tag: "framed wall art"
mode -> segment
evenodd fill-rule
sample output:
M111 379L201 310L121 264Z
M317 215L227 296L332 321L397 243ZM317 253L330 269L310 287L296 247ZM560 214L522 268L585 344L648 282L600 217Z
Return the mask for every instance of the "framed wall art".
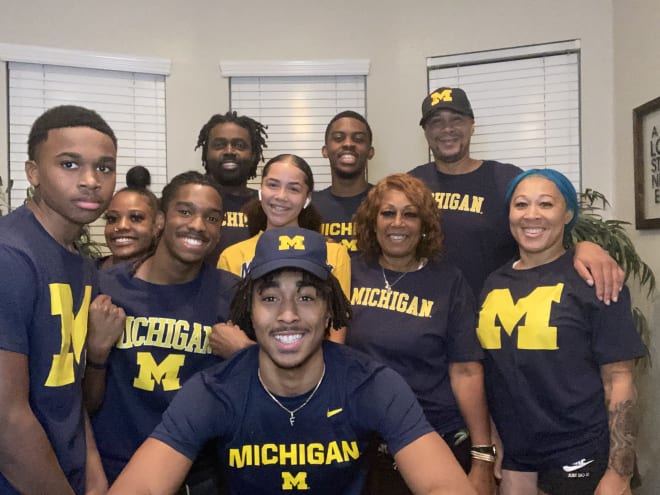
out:
M659 97L633 109L634 164L635 208L635 225L637 229L660 229L660 97Z

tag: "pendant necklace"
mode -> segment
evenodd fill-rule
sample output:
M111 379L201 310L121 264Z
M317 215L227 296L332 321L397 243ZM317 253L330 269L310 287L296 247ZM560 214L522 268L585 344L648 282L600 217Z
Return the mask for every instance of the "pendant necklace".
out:
M384 287L387 292L391 293L394 286L403 278L410 272L405 272L400 275L394 282L390 283L386 276L385 272L385 268L381 265L381 269L384 282ZM418 267L412 271L417 271L424 267L427 261L426 258L422 258L419 263Z
M262 386L265 391L274 402L281 408L285 411L290 414L289 421L291 426L293 427L295 422L295 414L307 405L312 398L316 393L320 386L323 380L325 374L326 368L324 363L323 371L321 376L318 382L312 391L302 404L295 409L291 410L284 406L270 391L266 386L263 381L259 369L258 370L258 379Z

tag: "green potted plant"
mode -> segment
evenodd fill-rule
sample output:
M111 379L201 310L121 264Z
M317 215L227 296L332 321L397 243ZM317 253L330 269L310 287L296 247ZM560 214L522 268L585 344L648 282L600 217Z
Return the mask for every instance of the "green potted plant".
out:
M11 179L5 189L1 175L0 178L0 216L4 215L8 213L10 209L8 201L8 195L14 182Z
M613 219L609 220L604 219L601 213L610 205L603 194L592 189L587 189L579 194L580 214L571 235L572 244L586 240L594 242L603 247L621 267L626 275L626 282L632 279L637 281L647 297L651 297L655 291L656 283L654 273L647 263L641 259L625 229L631 222ZM641 309L633 304L633 319L637 329L645 343L648 345L649 331L648 321ZM646 358L643 363L647 362Z

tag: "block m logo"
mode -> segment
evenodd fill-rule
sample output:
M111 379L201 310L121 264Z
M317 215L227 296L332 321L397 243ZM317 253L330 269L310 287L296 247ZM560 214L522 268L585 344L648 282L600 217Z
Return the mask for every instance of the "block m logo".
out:
M537 287L528 296L521 298L514 304L511 294L509 289L496 289L490 292L486 298L480 311L477 331L477 335L484 349L501 349L502 328L510 337L518 323L524 318L524 323L518 326L516 347L520 349L535 350L557 350L557 328L549 325L552 303L560 302L564 284L560 283L554 286ZM497 325L498 320L502 326Z
M300 235L292 237L284 235L280 235L279 238L279 242L278 251L284 251L293 249L296 250L305 250L304 236Z
M291 472L282 471L282 491L290 491L295 489L300 490L309 490L310 488L307 483L307 472L299 472L294 476Z
M448 88L440 92L435 92L431 94L431 106L435 106L442 101L449 102L453 101L452 89Z

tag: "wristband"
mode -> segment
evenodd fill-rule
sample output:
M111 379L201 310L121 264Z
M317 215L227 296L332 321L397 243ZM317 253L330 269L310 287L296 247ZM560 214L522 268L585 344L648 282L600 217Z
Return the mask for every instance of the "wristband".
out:
M471 451L470 454L473 459L480 460L486 462L493 463L496 461L496 457L494 455L481 453L473 451Z
M489 445L473 445L470 449L470 454L473 459L475 459L487 462L494 463L496 459L497 452L494 443Z

